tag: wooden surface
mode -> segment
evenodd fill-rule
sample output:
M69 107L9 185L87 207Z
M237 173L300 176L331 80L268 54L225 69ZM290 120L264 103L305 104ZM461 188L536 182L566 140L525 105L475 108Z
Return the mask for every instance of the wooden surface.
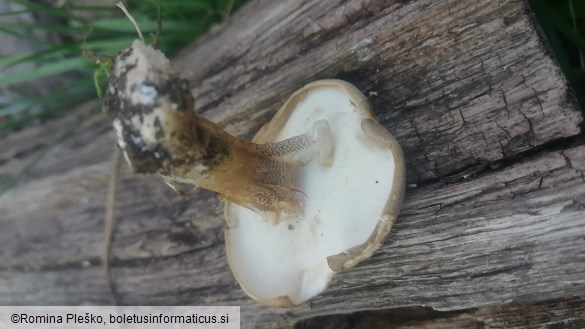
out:
M585 298L581 296L572 298L548 300L544 302L524 303L513 303L502 306L488 306L479 308L453 311L436 311L427 307L410 307L358 312L344 315L332 316L322 316L300 321L295 325L293 329L308 329L312 328L329 329L354 329L365 328L388 329L415 329L492 328L585 328Z
M324 294L297 309L275 310L253 303L239 288L227 266L223 244L222 204L213 193L198 190L185 199L174 194L158 177L134 175L125 167L119 187L114 242L113 279L119 303L135 305L223 305L242 305L242 328L291 327L297 320L366 310L427 307L433 312L455 312L466 308L466 314L511 303L520 310L548 304L550 323L583 313L585 282L585 153L581 110L575 104L561 71L551 55L525 2L509 0L377 1L251 1L243 10L180 55L173 65L192 81L192 90L201 113L237 135L249 140L296 88L320 78L343 78L353 83L368 96L379 119L402 144L408 161L408 188L403 211L380 251L362 265L338 275ZM106 185L115 136L108 122L100 115L87 122L76 134L55 149L20 185L0 199L0 304L50 304L111 303L100 260ZM63 118L9 135L0 142L0 182L13 175L53 136L88 110L89 106ZM564 302L573 301L575 308L566 308Z

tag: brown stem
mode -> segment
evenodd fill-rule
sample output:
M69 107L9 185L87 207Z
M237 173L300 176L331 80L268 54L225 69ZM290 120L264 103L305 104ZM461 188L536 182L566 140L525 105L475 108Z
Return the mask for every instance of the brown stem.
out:
M160 173L170 185L175 182L188 183L218 192L229 200L256 211L279 212L293 212L299 209L298 197L302 192L299 187L299 172L303 164L294 157L305 152L313 152L319 138L320 162L326 165L330 160L331 144L327 122L320 122L309 132L286 140L267 144L255 144L244 142L228 134L215 124L195 113L188 81L178 77L172 72L169 62L161 52L136 40L131 47L120 52L114 65L105 99L104 110L112 119L119 138L118 142L130 164L137 173Z

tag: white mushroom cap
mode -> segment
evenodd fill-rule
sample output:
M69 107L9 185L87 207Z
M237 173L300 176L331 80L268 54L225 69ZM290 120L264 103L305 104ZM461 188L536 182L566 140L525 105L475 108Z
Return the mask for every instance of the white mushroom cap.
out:
M327 287L335 273L351 267L368 258L379 248L399 213L404 193L404 157L398 142L377 122L364 95L349 83L338 80L321 80L307 85L293 94L269 123L262 128L252 142L261 144L278 141L305 133L315 122L326 120L331 130L333 145L333 159L331 167L325 169L315 158L301 168L300 189L303 193L301 213L283 215L276 224L260 214L231 202L227 203L225 209L227 224L226 241L228 261L236 278L245 292L260 303L277 307L292 307L303 303L321 292Z

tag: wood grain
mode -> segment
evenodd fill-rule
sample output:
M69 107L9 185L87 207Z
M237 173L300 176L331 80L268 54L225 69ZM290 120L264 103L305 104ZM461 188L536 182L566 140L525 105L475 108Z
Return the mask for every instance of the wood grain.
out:
M251 1L242 11L183 52L173 64L190 81L200 112L242 138L250 139L295 89L312 80L323 78L344 78L367 94L378 117L403 145L407 159L409 189L401 216L380 251L364 264L336 276L327 292L301 307L289 310L271 310L248 299L234 281L224 256L222 202L211 192L195 191L185 199L174 194L158 177L134 175L125 168L119 187L112 277L120 304L180 305L215 304L242 305L243 328L290 327L301 319L369 310L424 306L440 312L508 304L568 299L585 294L585 154L581 123L583 115L574 102L564 77L549 51L524 1L503 0L319 1ZM100 260L103 238L104 201L114 135L107 120L99 115L59 146L14 189L0 199L0 304L108 304L110 299ZM13 175L54 135L83 114L87 107L67 117L8 135L0 144L0 182Z
M194 82L192 86L199 110L238 135L250 137L276 111L293 89L320 78L340 78L349 80L367 95L381 121L400 141L410 163L408 181L415 183L440 177L473 167L483 167L488 163L509 157L549 141L578 134L582 117L569 101L565 80L558 66L550 57L529 15L525 1L289 1L285 4L266 2L253 2L221 31L208 37L179 56L176 67Z
M412 308L399 308L383 310L357 312L352 314L335 316L324 316L301 321L295 325L293 329L307 329L311 328L332 329L357 329L362 328L391 329L442 329L463 328L467 329L488 328L565 328L583 328L585 324L585 298L581 296L565 299L556 299L544 302L528 303L512 303L507 305L488 306L480 308L445 312L436 311L429 308L420 307Z

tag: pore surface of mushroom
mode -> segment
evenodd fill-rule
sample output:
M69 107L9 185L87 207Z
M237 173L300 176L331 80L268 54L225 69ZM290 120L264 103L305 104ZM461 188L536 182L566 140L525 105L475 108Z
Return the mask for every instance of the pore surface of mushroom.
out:
M269 306L289 307L301 304L324 290L336 272L348 268L369 257L381 244L398 214L404 191L404 161L400 145L374 118L365 96L349 83L337 80L323 80L309 84L294 94L267 125L263 127L255 137L253 143L272 143L302 134L317 122L326 122L329 128L332 151L330 162L324 165L317 155L305 162L298 172L299 201L302 210L279 216L277 221L269 220L270 217L232 202L227 203L225 209L227 222L226 239L228 259L233 272L243 289L254 299ZM293 153L288 160L295 162Z

